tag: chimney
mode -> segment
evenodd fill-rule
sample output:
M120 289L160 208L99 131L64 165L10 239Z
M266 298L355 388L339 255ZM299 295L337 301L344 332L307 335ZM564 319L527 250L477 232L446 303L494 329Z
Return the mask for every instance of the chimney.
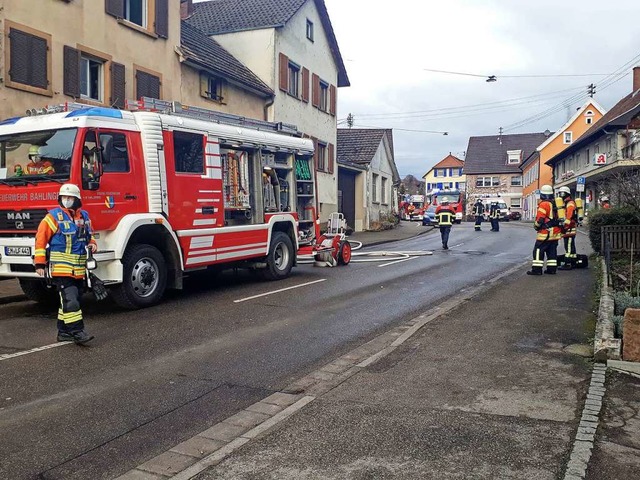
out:
M184 20L192 16L194 10L193 7L193 1L191 0L181 0L180 3L180 12L181 20Z
M633 92L637 92L640 88L640 66L636 66L633 70Z

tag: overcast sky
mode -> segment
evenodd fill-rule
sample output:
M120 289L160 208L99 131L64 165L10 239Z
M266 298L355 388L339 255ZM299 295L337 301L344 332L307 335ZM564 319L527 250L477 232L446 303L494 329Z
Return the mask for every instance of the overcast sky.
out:
M338 117L342 120L351 112L355 117L354 127L374 127L393 128L396 164L402 177L410 173L419 178L450 152L462 158L470 136L497 134L500 126L508 133L524 133L558 129L586 100L587 84L597 84L596 99L606 110L631 91L631 67L640 64L640 2L636 0L599 1L591 0L456 0L436 1L414 0L325 0L352 86L339 89ZM425 68L482 75L496 75L499 79L491 84L479 77L427 72ZM590 76L565 77L509 78L501 75L565 75L569 74ZM520 126L516 124L548 110L556 112ZM440 133L408 132L400 129L448 132L447 137ZM623 72L626 77L597 75Z

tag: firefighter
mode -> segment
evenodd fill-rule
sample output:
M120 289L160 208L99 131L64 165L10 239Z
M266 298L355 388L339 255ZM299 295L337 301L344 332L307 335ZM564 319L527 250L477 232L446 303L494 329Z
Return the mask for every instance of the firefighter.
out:
M564 263L558 268L561 270L570 270L576 266L577 260L575 241L577 230L578 214L575 201L572 199L570 188L565 186L558 189L558 195L563 199L565 207L565 219L564 223L561 227L565 253L564 258Z
M481 225L483 217L484 211L484 205L479 197L473 207L473 214L475 217L475 222L474 231L481 231Z
M443 199L436 209L435 214L439 226L443 249L448 251L448 242L449 236L455 216L454 208L449 205L449 201Z
M531 271L527 271L528 275L543 275L544 257L546 256L547 261L545 273L550 274L556 274L557 266L557 248L558 242L562 235L561 230L558 225L557 215L554 205L554 195L553 188L549 185L543 185L540 190L540 197L541 201L538 205L534 227L537 232L536 241L534 246L533 255L532 267Z
M30 162L26 166L26 171L27 175L51 175L55 173L55 170L52 163L46 160L42 159L40 151L40 147L36 145L32 145L29 149L28 155Z
M498 207L498 203L497 200L493 200L490 205L489 212L489 216L492 228L491 227L491 231L495 232L499 232L499 223L500 211Z
M601 207L605 209L610 209L610 203L608 197L604 196L601 199Z
M81 346L94 338L85 331L80 303L80 299L84 284L87 248L93 253L98 249L92 234L91 222L86 211L82 210L81 194L78 186L71 184L62 184L58 197L59 207L50 210L40 224L37 231L34 262L38 276L44 277L48 262L48 271L60 297L57 326L58 330L57 341L72 341ZM47 260L47 245L50 253Z

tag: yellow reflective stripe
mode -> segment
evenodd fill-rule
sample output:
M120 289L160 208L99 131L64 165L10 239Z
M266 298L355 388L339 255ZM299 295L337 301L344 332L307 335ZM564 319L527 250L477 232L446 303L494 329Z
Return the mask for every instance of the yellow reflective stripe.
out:
M71 312L65 313L60 310L58 312L58 320L62 321L66 324L74 323L83 320L82 312L83 311L79 310L75 312Z
M44 248L38 248L40 249L35 249L35 256L45 256L46 254L46 249Z
M56 222L52 219L50 215L46 215L48 216L45 216L44 220L47 224L53 233L56 233L58 229L58 226Z

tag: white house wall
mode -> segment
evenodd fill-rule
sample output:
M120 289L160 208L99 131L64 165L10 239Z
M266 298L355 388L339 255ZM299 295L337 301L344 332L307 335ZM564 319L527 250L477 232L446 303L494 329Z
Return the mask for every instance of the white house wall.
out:
M390 150L385 136L369 165L367 176L367 189L366 207L369 213L368 228L371 228L371 223L381 221L381 214L386 214L393 210L393 170L391 166ZM377 201L373 202L374 175L377 175ZM385 199L384 204L382 201L382 178L386 178Z

